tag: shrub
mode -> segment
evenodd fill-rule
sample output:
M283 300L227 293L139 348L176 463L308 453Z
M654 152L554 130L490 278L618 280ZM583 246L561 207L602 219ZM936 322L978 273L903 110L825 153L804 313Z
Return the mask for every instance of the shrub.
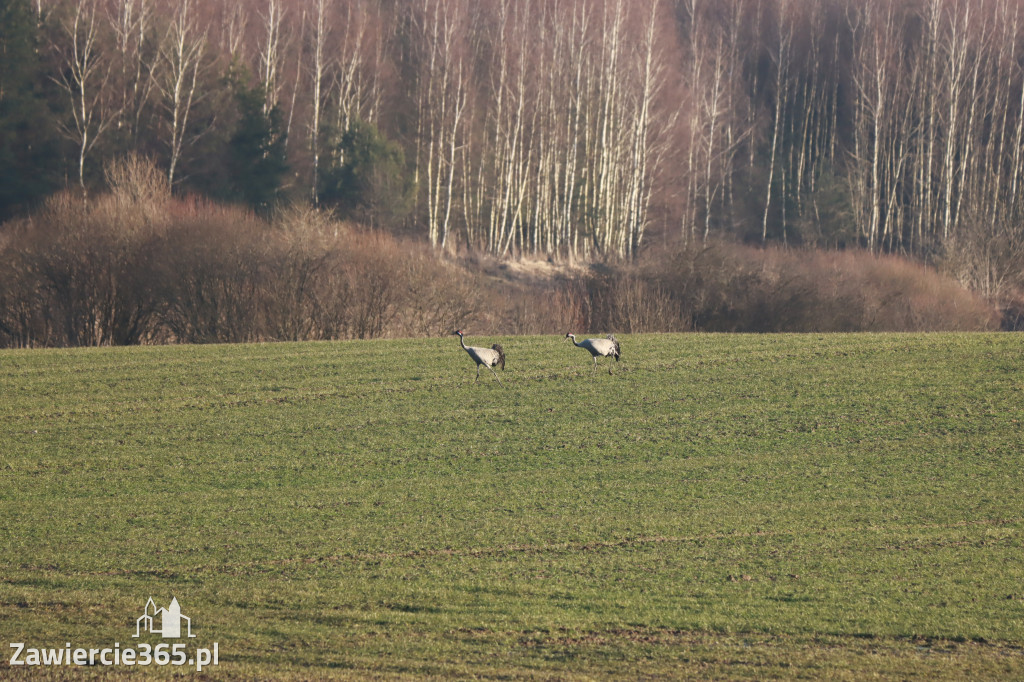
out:
M996 328L994 306L932 269L894 256L876 256L866 252L835 252L774 248L765 249L722 242L690 243L670 251L649 255L636 264L602 269L581 279L586 301L574 308L588 311L586 325L576 325L581 329L619 331L677 331L770 332L977 330Z
M164 180L144 160L130 159L108 170L112 194L88 202L69 194L57 196L30 218L4 225L0 242L0 344L11 346L107 345L178 342L200 343L440 335L462 326L480 334L690 331L898 331L994 329L999 325L995 307L934 269L896 257L857 252L769 249L719 242L693 243L643 256L637 263L570 268L546 262L511 263L476 257L454 260L438 255L423 243L356 228L322 211L288 209L270 220L243 209L171 197ZM1024 310L1020 296L1004 308L1007 318Z

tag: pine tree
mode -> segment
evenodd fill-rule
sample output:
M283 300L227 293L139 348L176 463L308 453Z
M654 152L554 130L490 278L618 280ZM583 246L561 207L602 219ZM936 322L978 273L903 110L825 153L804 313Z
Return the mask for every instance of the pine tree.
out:
M242 201L258 213L267 213L278 200L284 176L288 169L286 158L286 138L279 109L276 105L264 113L265 92L262 85L249 86L245 77L236 78L234 97L238 112L238 119L228 145L230 185L234 200Z
M0 0L0 221L30 206L55 189L58 176L59 144L53 118L46 104L43 91L46 81L42 73L37 47L37 28L28 0Z
M378 224L394 226L407 216L411 208L412 194L403 152L400 146L384 137L373 124L356 120L342 136L336 147L329 166L322 174L319 189L319 202L338 208L343 216L373 225Z

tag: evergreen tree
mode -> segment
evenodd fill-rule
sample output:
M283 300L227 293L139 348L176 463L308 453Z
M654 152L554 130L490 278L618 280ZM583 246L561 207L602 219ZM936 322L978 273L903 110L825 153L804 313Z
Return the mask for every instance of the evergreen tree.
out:
M0 0L0 221L32 205L58 187L59 142L53 118L45 102L43 90L46 80L42 73L37 47L37 28L28 0Z
M343 216L373 225L378 223L393 226L406 217L411 209L412 188L408 178L404 154L400 146L384 137L373 124L356 120L342 136L332 155L331 163L321 176L319 198L322 203L337 207Z
M280 110L276 105L265 112L265 91L262 85L249 86L245 76L234 78L234 95L238 118L228 144L229 185L232 199L243 202L259 213L266 213L278 200L284 176L288 169L286 158L286 135L282 125Z

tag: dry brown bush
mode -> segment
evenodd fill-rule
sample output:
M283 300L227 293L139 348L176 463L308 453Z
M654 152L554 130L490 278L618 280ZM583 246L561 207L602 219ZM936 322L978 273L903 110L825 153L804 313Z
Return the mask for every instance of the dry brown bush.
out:
M693 244L644 256L637 263L573 269L540 262L515 265L477 258L458 261L440 257L420 242L356 228L318 211L291 210L269 221L241 209L168 196L140 161L109 170L116 191L88 202L69 194L58 196L29 219L3 226L0 242L0 344L10 346L60 346L184 342L195 343L446 335L459 326L486 334L688 331L893 331L993 329L998 325L994 306L933 269L895 257L864 253L763 249L727 243Z
M208 213L184 211L162 237L160 248L162 255L152 274L161 311L160 322L174 341L190 343L240 342L261 340L259 325L259 290L265 283L262 279L266 250L261 238L263 226L243 215L225 216L220 211Z
M7 345L46 345L63 346L133 344L146 341L153 309L146 275L153 257L151 234L131 236L124 232L121 225L103 220L102 206L90 204L69 194L54 196L34 217L6 227L6 238L2 258L5 271L3 313L5 320L0 327L8 332Z
M968 289L978 292L997 304L1001 311L1003 328L1010 330L1022 329L1024 318L1024 231L1018 217L1005 215L993 219L978 211L971 211L971 218L965 221L965 226L946 243L938 262L939 269L953 277Z
M114 217L126 227L134 228L158 222L171 199L171 192L169 182L166 176L150 159L133 154L110 161L105 168L105 176L111 192L107 200L112 200L119 214Z
M689 244L672 251L652 255L635 265L615 268L609 273L588 277L587 287L592 313L589 326L592 330L645 331L684 331L688 330L754 332L981 330L997 327L994 308L986 300L930 268L893 256L878 256L865 252L831 252L774 248L764 249L728 243Z

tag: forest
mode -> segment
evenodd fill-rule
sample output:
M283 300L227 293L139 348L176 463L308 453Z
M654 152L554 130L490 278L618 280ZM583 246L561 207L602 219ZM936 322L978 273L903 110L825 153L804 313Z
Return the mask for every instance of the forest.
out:
M121 197L137 208L158 195L178 207L170 214L193 216L160 239L180 241L201 213L220 226L230 211L255 232L279 231L301 214L319 226L325 220L370 231L396 251L497 260L537 258L559 263L603 263L614 276L633 279L690 309L698 305L650 274L651 267L673 279L709 251L750 264L759 282L770 283L779 261L828 262L825 252L854 252L868 270L891 256L909 260L985 299L1008 328L1016 326L1024 298L1024 4L1016 0L265 0L243 3L213 0L0 0L0 221L0 257L9 267L0 294L7 303L0 330L9 345L117 342L118 334L54 335L53 326L11 322L11 311L29 292L52 291L53 248L75 223L79 239L97 245L133 219L120 215L103 229L95 222ZM662 327L702 328L707 317L666 314ZM144 338L186 339L163 324ZM196 230L198 241L226 238L219 228ZM246 241L265 244L293 239L247 233ZM822 277L839 277L833 263L807 281ZM587 291L605 287L588 274ZM280 338L251 330L244 338ZM381 326L378 334L411 333Z

